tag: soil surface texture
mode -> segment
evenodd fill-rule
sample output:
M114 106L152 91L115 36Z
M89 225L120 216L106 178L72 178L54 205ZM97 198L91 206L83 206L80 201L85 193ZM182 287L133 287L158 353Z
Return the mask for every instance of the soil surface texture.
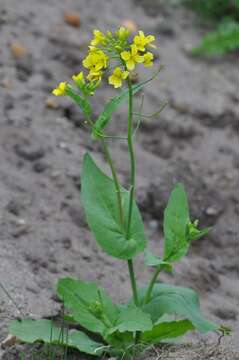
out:
M239 84L238 53L219 58L203 59L190 57L190 48L197 43L205 30L196 15L183 8L170 6L168 2L157 0L40 0L0 0L0 196L1 200L0 249L0 282L11 298L0 287L0 341L6 337L11 319L29 315L33 318L50 317L59 314L60 304L55 295L55 287L58 279L67 276L96 281L119 303L131 297L126 264L109 257L98 248L88 229L80 200L80 171L84 152L90 151L99 164L106 168L100 144L93 140L83 125L83 118L79 110L69 99L51 97L51 91L59 81L66 81L81 70L80 63L86 52L92 29L110 30L126 23L155 35L160 46L160 58L165 67L158 79L144 89L144 112L149 113L157 110L165 100L169 104L160 117L144 121L137 135L136 151L137 157L137 200L143 216L151 250L160 254L162 250L162 225L163 211L173 184L179 181L184 183L189 195L192 217L200 220L201 227L212 226L213 230L207 237L194 243L189 254L181 263L176 265L174 275L162 275L163 280L193 288L200 293L201 307L208 318L233 329L232 337L224 338L218 346L218 335L194 335L184 339L180 345L155 349L149 352L147 360L157 359L198 360L239 360L239 191ZM129 165L125 141L118 141L113 144L112 150L123 185L129 181ZM93 100L95 113L99 113L109 97L116 93L105 83ZM126 128L126 105L121 105L109 130L123 133ZM149 277L149 270L143 270L141 255L136 261L136 270L141 286ZM19 347L0 350L3 359L19 359ZM140 107L142 93L137 96L135 107ZM84 355L77 355L77 359L85 359ZM139 73L139 79L148 75Z

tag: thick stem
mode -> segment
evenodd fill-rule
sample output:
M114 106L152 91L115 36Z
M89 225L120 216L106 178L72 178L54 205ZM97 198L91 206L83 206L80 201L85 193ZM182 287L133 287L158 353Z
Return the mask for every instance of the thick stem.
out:
M133 294L134 302L137 307L139 305L138 296L137 286L135 277L133 263L132 259L129 259L128 262L128 268L130 276L131 286Z
M146 293L143 303L143 304L147 304L149 301L150 300L154 285L161 270L161 266L159 266L155 271L150 282L147 290Z

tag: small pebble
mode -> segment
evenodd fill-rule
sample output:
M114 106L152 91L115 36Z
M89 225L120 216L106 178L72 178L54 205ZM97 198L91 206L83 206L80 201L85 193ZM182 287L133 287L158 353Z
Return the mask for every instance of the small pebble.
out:
M57 109L59 106L57 102L54 98L50 97L47 97L45 101L45 107L51 109Z
M212 207L208 207L205 212L207 214L205 215L212 216L216 216L220 213L219 212L216 208Z
M22 58L26 56L28 52L26 47L22 44L19 42L13 42L10 46L11 52L14 58L18 59Z
M80 27L81 22L80 21L80 16L78 12L72 11L65 11L64 14L64 19L67 24L73 27L77 27L76 28Z

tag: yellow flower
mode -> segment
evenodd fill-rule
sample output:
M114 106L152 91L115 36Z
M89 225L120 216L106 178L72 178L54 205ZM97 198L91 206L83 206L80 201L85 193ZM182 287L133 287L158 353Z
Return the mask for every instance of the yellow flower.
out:
M87 78L90 82L97 81L95 82L100 82L102 78L103 74L103 71L99 71L91 70L87 76Z
M108 82L109 80L109 84L113 85L116 88L118 88L122 86L122 81L126 79L127 78L129 74L128 71L122 71L120 67L116 67L113 72L113 74L109 77Z
M137 49L136 45L131 45L131 51L124 51L121 53L121 57L125 62L128 70L130 70L130 71L134 69L136 64L138 63L142 63L144 61L144 57L139 55L138 53L138 49Z
M60 82L58 86L59 87L57 87L52 91L52 95L53 94L56 96L66 95L67 86L67 82Z
M122 26L122 27L119 28L116 32L116 36L121 40L125 40L129 37L130 33L130 31L126 28Z
M145 36L144 32L143 31L139 31L139 34L135 36L133 41L139 51L145 51L145 46L147 45L155 48L156 46L151 44L154 40L155 42L155 37L152 35Z
M153 61L154 55L152 53L148 52L145 54L144 55L144 61L143 63L145 67L149 67L153 66Z
M105 37L103 33L99 30L95 29L93 32L94 37L91 42L92 47L93 46L98 46L96 45L100 44L104 43L105 39Z
M109 57L101 50L94 47L90 47L89 53L83 61L83 66L88 69L92 70L97 71L101 70L102 68L106 68L108 64Z
M78 74L77 75L73 75L72 78L72 79L75 83L80 85L85 84L84 75L82 71Z

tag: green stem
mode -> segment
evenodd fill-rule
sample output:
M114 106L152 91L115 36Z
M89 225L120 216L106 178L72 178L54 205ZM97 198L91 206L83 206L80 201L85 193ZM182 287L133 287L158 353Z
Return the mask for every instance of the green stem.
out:
M128 132L127 136L128 146L130 158L130 185L131 183L130 191L129 208L126 235L127 240L130 238L130 234L132 215L135 185L135 172L136 174L135 158L133 142L133 95L132 84L130 78L128 78L129 99L128 114ZM138 293L133 264L132 259L128 259L128 266L133 294L135 304L137 307L139 303L138 298Z
M126 235L128 239L130 235L131 220L132 218L133 203L135 188L135 177L136 171L135 158L133 142L133 95L132 84L130 78L128 78L129 98L128 120L128 134L127 136L129 153L130 157L130 167L131 171L130 176L130 181L131 185L130 189L129 210L128 215L127 230Z
M159 266L155 271L150 282L144 299L143 304L147 304L150 300L153 288L159 274L161 270L161 266Z
M134 270L134 268L132 259L129 259L128 262L128 268L130 276L131 286L133 294L134 302L137 307L139 304L138 297L138 293L136 281Z
M104 138L103 136L101 139L101 141L106 158L107 161L110 167L114 183L116 191L118 204L119 214L119 218L122 229L123 231L124 227L124 216L122 202L121 192L120 185L115 167L109 151L107 143Z

